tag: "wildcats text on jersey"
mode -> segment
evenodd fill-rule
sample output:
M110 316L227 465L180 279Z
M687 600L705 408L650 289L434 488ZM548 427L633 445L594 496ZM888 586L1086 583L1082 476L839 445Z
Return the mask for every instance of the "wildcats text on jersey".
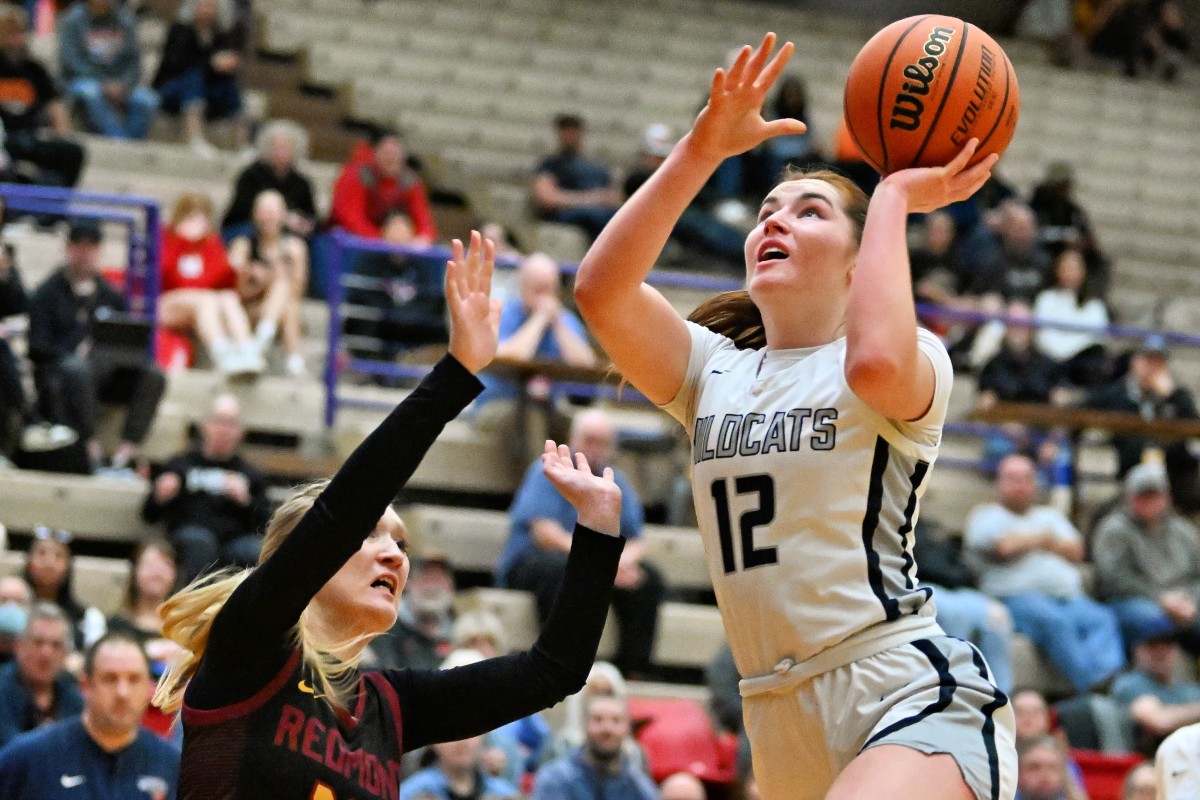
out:
M774 411L769 418L763 413L727 414L718 423L715 415L697 418L694 428L693 462L697 464L708 460L738 456L753 456L773 452L800 451L806 431L808 435L808 447L815 451L832 451L836 444L838 410L834 408L794 408L788 411Z

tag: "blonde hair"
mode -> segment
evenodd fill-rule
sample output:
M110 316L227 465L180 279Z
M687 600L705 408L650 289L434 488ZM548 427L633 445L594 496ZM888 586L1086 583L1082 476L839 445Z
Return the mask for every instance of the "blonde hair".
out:
M745 289L719 293L705 300L687 316L689 320L732 340L738 349L759 349L767 344L761 313ZM815 180L826 182L835 188L842 197L843 207L853 226L856 241L861 241L869 202L868 196L848 178L832 170L822 169L807 171L788 166L780 181Z
M252 569L226 570L200 577L165 602L159 610L163 623L163 636L179 645L184 650L160 680L152 701L154 705L167 712L173 712L181 706L187 684L195 674L206 649L213 622L232 593L251 572ZM300 649L303 662L317 683L316 692L332 698L335 704L345 707L343 691L338 682L357 667L358 657L347 659L334 655L365 637L358 637L338 643L316 642L309 617L311 605L303 614L291 633L292 644ZM275 512L267 526L259 561L260 565L275 553L328 484L328 479L298 486Z
M211 221L214 215L214 206L207 194L196 192L185 192L179 197L174 206L169 221L168 226L173 229L190 215L198 211L203 212L207 218Z

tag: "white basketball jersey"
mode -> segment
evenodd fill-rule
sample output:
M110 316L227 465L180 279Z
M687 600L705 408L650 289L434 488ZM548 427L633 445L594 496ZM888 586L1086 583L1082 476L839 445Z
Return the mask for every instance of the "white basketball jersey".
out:
M694 500L709 569L734 657L743 677L769 674L784 657L800 662L875 625L908 619L923 626L935 613L928 588L919 587L913 556L913 528L938 447L952 383L952 367L944 345L929 331L918 330L918 347L934 364L937 385L932 406L922 419L908 423L888 420L855 396L844 378L845 337L820 347L789 350L737 350L731 340L689 322L693 345L683 386L665 409L686 426L692 441Z

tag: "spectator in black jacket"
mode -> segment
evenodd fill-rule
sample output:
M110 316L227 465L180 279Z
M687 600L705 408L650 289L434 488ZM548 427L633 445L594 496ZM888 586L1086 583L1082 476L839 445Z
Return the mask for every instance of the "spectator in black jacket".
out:
M163 47L160 64L153 85L159 94L163 112L183 115L185 136L199 154L211 157L216 152L204 135L205 120L236 118L239 143L245 143L246 131L241 119L242 99L238 81L243 45L243 29L238 23L232 3L228 0L186 0L168 31Z
M262 474L245 460L238 451L243 433L239 402L231 394L215 397L210 414L202 425L200 445L171 459L157 478L143 505L142 515L149 523L164 520L169 538L177 550L184 583L189 582L211 565L256 565L261 545L261 530L269 514L265 480Z
M28 313L28 300L11 245L4 245L0 250L0 458L15 454L19 440L21 449L28 451L56 449L77 441L76 431L61 425L51 425L40 421L38 414L28 397L22 380L20 364L9 343L9 339L14 336L16 327L5 323L6 318Z
M1000 350L983 366L978 379L978 403L981 408L989 408L997 402L1048 403L1065 401L1066 395L1061 391L1065 378L1062 366L1033 347L1034 332L1032 314L1027 305L1015 303L1009 305L1006 312L1011 321L1005 326ZM1029 324L1020 324L1020 319L1027 319Z
M10 455L15 448L15 431L22 426L30 411L30 406L22 382L19 364L8 340L14 333L5 322L6 318L26 313L28 302L20 276L12 257L11 247L0 248L0 456Z
M1188 389L1178 384L1167 367L1168 350L1165 338L1153 334L1143 341L1138 350L1130 356L1128 374L1096 390L1085 399L1083 405L1089 408L1138 414L1145 420L1200 419L1194 397ZM1130 469L1144 460L1147 450L1158 450L1163 454L1176 506L1186 514L1200 509L1200 462L1189 450L1185 441L1164 442L1133 434L1114 434L1110 440L1118 457L1118 477L1123 479Z
M69 228L66 264L50 276L35 292L30 301L29 353L35 365L35 379L44 416L51 422L74 428L85 442L93 470L103 467L103 452L96 434L100 400L129 404L119 444L110 465L113 470L127 471L148 433L165 388L165 377L152 363L119 361L93 349L92 331L96 316L127 311L125 300L98 272L101 232L99 225L91 220L73 220Z
M312 181L298 169L298 164L304 157L307 139L305 132L296 124L286 120L275 120L264 126L257 139L258 158L244 169L237 177L233 197L222 221L223 234L228 242L238 235L251 233L254 200L264 191L275 190L283 196L288 211L285 223L287 230L301 237L309 237L315 228L316 211Z
M45 68L28 54L26 47L27 16L24 10L11 4L0 4L0 120L5 134L4 148L12 159L30 163L39 170L34 182L69 187L76 185L84 160L84 151L81 146L64 138L70 131L69 114L60 92Z
M977 406L983 411L999 402L1028 403L1063 405L1070 400L1069 390L1065 387L1066 375L1063 366L1033 347L1034 330L1032 313L1027 305L1015 301L1005 310L1010 321L1005 325L1000 349L984 366L979 374ZM1041 482L1048 485L1068 486L1073 479L1069 469L1072 459L1070 442L1063 430L1048 431L1014 422L1005 424L987 437L985 444L985 458L989 467L994 468L1002 458L1013 453L1025 453L1035 460Z

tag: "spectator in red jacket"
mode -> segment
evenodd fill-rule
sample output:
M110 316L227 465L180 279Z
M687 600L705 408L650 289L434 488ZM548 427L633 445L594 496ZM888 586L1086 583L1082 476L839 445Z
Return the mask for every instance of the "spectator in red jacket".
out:
M231 375L258 374L265 366L261 345L252 334L246 312L236 291L237 276L229 262L222 241L213 224L213 206L206 194L185 193L178 200L162 239L161 270L161 292L158 308L158 321L164 328L179 332L197 335L209 351L215 367Z
M384 129L373 134L370 144L364 142L357 145L334 185L330 223L358 236L380 239L382 223L390 211L401 210L412 219L416 233L415 242L421 244L431 244L436 237L435 225L424 185L419 175L407 164L404 146L396 132Z

